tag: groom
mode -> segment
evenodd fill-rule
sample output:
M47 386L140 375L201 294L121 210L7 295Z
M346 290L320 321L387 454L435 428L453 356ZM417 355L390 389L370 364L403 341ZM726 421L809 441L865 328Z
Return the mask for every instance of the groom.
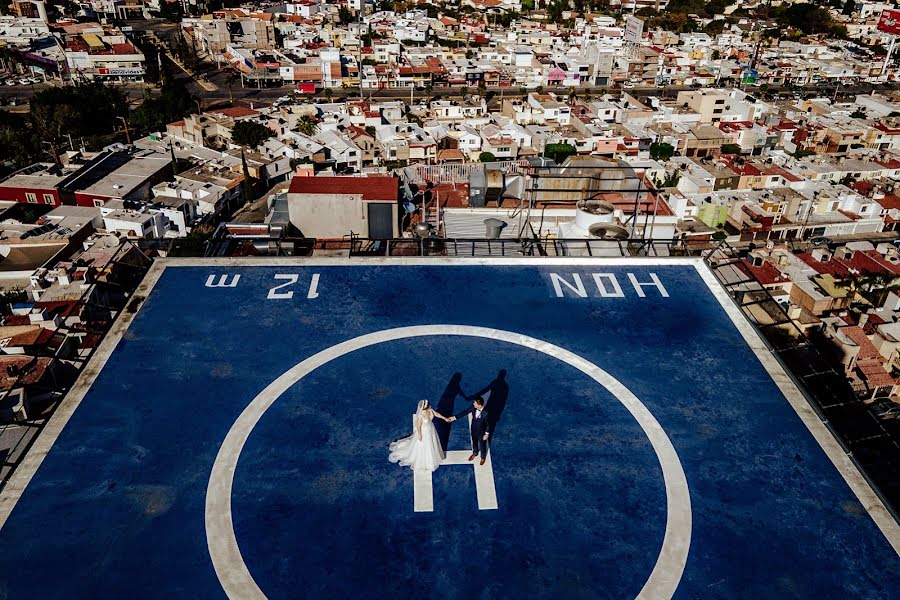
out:
M488 414L485 408L484 399L480 396L475 396L471 406L457 415L450 417L450 423L469 414L473 413L470 429L472 444L472 454L467 460L472 461L480 454L481 458L480 462L481 466L485 464L488 447L488 439L490 435L488 424Z

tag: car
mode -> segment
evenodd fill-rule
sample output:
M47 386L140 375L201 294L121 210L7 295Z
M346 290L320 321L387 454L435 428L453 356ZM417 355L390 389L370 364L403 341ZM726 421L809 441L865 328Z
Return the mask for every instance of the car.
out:
M21 85L27 85L30 83L30 79L24 77L20 79L18 83Z
M827 237L822 236L814 237L810 240L812 244L817 245L829 245L833 243L833 240Z
M10 79L5 82L5 85L10 86L12 86L17 85L17 81L14 79Z

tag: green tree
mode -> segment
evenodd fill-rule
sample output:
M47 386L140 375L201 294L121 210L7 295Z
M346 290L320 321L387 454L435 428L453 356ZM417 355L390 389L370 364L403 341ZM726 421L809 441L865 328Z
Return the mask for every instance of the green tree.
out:
M546 144L544 151L544 156L553 159L557 164L561 164L570 156L576 154L577 151L575 147L569 144L563 143L557 143L555 144Z
M866 117L866 111L862 109L855 109L850 115L851 118L865 119Z
M233 69L228 69L225 73L224 81L229 91L229 99L233 104L233 84L237 81L238 77Z
M245 202L251 200L253 185L246 157L246 148L254 149L273 135L272 130L256 121L244 120L236 123L231 132L231 141L236 144L240 145L243 175L244 179L243 184Z
M26 117L5 111L0 111L0 163L7 161L11 162L15 168L22 168L34 162L39 157L40 153L34 131Z
M106 86L98 81L67 86L46 88L33 96L30 103L30 117L35 132L42 142L46 143L55 162L59 163L59 147L66 134L88 137L105 135L114 131L119 122L117 117L124 117L127 113L127 101L122 91Z
M741 147L736 144L729 143L727 144L723 144L721 148L721 154L731 154L735 155L741 153Z
M160 130L168 123L180 120L186 116L197 112L196 104L186 89L181 80L172 80L163 84L160 94L149 97L129 115L129 121L134 128L145 131Z
M479 154L479 161L483 163L496 161L496 157L493 153L485 151Z
M314 119L308 115L303 115L298 121L296 126L296 130L300 133L304 135L310 136L314 134L316 130L317 125Z
M660 142L655 142L650 144L649 153L652 160L667 161L675 154L675 149L671 144Z
M31 120L39 137L43 143L47 144L54 163L60 164L60 157L59 148L64 139L65 135L74 130L78 119L77 111L72 106L67 104L56 105L32 103L30 111Z
M856 0L846 0L843 7L842 14L847 16L851 16L855 12L856 6Z
M241 120L236 123L232 130L231 138L232 142L243 147L254 149L268 139L273 136L272 130L264 125L255 121L249 120Z
M775 16L782 27L789 27L807 34L829 34L837 36L846 34L846 28L834 21L828 9L811 3L795 4L791 3L779 6Z
M323 96L324 96L326 100L330 101L332 99L333 95L333 90L330 88L325 88L323 91Z

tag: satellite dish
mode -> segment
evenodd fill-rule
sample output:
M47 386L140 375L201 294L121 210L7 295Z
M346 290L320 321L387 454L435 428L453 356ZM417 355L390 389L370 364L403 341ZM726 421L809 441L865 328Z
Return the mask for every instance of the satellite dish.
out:
M622 226L610 223L595 223L589 227L589 233L592 237L600 239L619 241L628 239L628 230Z

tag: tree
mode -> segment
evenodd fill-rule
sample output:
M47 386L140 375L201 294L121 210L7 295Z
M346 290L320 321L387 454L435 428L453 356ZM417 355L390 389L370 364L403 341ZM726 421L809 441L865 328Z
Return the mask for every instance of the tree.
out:
M296 128L298 132L304 135L310 136L314 134L316 130L317 125L314 119L308 115L303 115L297 123Z
M231 138L232 142L243 147L254 149L268 139L273 136L272 130L264 125L255 121L249 120L241 120L236 123L232 130Z
M680 179L680 173L676 171L671 174L667 176L660 186L662 188L671 188L677 186Z
M855 12L856 6L856 0L846 0L846 1L843 7L842 14L847 16L851 16Z
M721 154L731 154L735 155L741 153L741 147L736 144L729 143L727 144L723 144L721 148Z
M7 111L0 111L0 162L9 161L17 168L24 167L34 162L40 154L34 131L26 118Z
M494 154L490 152L481 152L479 155L479 161L483 163L496 161L496 158Z
M232 129L231 138L233 143L240 145L243 175L244 179L243 184L245 200L250 201L252 194L252 183L247 162L245 150L248 147L252 149L255 148L267 139L272 137L273 133L271 129L255 121L245 120L236 123Z
M330 101L332 99L333 95L333 90L330 88L325 88L323 91L323 96L324 96L326 100Z
M557 164L561 164L570 156L576 154L577 151L575 147L569 144L563 143L557 143L555 144L546 144L544 151L544 156L553 159Z
M830 34L836 36L846 33L846 27L834 22L828 9L811 3L795 4L780 5L776 13L776 18L783 27L789 27L807 34Z
M654 142L650 144L649 153L652 160L667 161L674 155L675 149L671 144Z
M229 91L229 100L233 103L233 93L232 91L233 85L237 80L238 78L233 69L228 69L225 73L224 81Z
M862 109L855 109L850 115L851 118L865 119L866 117L866 111Z
M49 150L55 162L59 163L59 146L67 134L86 137L103 135L113 132L118 123L118 117L127 115L127 100L120 90L108 87L98 81L69 86L46 88L33 96L30 103L31 122L38 137L49 146Z
M135 128L141 130L160 130L168 123L182 119L187 115L197 112L196 104L186 89L181 80L172 80L163 84L161 92L158 96L150 96L129 115L129 122Z

